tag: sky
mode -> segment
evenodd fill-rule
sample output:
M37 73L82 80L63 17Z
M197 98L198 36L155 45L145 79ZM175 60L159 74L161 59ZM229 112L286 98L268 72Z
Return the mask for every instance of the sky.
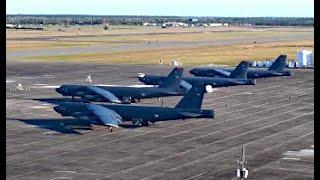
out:
M177 16L212 16L235 17L259 17L263 16L284 17L314 17L314 0L108 0L110 1L104 0L6 0L6 14L75 14L98 15L144 15Z

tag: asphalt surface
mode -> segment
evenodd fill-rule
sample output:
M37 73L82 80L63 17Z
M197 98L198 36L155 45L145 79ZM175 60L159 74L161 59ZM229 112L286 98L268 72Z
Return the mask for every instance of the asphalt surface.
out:
M105 126L92 125L70 118L63 118L52 110L53 102L65 100L54 91L53 87L65 83L80 83L84 80L87 73L91 74L94 84L118 84L127 85L140 84L137 79L127 77L135 76L140 72L166 75L171 69L167 66L143 66L58 63L17 63L7 62L6 123L6 170L7 179L189 179L234 179L234 171L237 167L236 160L240 159L241 147L245 143L249 174L249 179L314 179L314 158L313 154L314 136L314 77L312 69L298 70L293 70L294 77L280 77L269 79L259 79L256 86L242 86L222 88L205 95L203 108L213 108L217 116L213 119L195 119L160 122L153 126L138 128L118 128L111 134ZM174 106L181 97L164 98L164 106ZM142 104L157 106L161 104L157 99L144 100ZM15 87L18 82L29 90L18 91Z
M184 48L189 47L210 46L229 45L241 43L250 43L257 42L255 43L272 42L286 41L301 40L313 40L314 36L314 31L311 32L302 32L299 34L289 34L285 35L281 34L269 36L262 37L251 36L253 37L238 37L227 39L216 40L196 41L184 42L186 41L170 41L162 42L160 41L147 43L145 42L132 42L128 44L119 45L113 46L101 46L93 45L85 47L56 48L50 48L35 50L24 50L6 51L6 59L19 58L30 57L45 56L68 55L82 53L93 53L110 52L128 50L154 49L161 48ZM42 37L38 37L39 40L43 40ZM128 43L127 41L123 43Z

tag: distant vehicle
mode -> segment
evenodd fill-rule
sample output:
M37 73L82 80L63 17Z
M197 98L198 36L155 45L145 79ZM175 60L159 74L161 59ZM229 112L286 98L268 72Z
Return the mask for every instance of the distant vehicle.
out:
M174 108L162 107L139 106L135 105L125 104L97 104L78 102L66 102L54 107L54 110L63 116L72 116L81 120L82 119L92 121L99 124L99 122L103 125L108 126L111 132L113 127L119 127L122 123L122 121L132 121L133 125L142 126L148 126L149 122L154 123L158 121L164 121L181 119L194 118L214 118L214 111L206 109L201 109L203 98L205 91L208 87L202 84L194 84L189 92L183 96L183 97L180 101Z
M264 78L282 76L292 76L292 73L289 71L284 71L286 62L287 55L280 55L275 61L267 70L263 69L249 69L247 73L247 77L250 79ZM231 77L231 73L234 69L226 68L215 68L211 67L209 68L195 68L189 71L192 74L196 76L209 77Z
M228 77L183 77L181 78L182 80L180 85L183 87L188 87L188 84L195 84L200 83L208 85L210 85L215 88L216 87L225 87L229 86L246 85L256 85L255 80L251 79L247 79L247 71L249 66L249 62L247 61L243 61L237 66L235 70L232 71ZM138 77L140 81L147 85L156 85L160 84L164 81L166 77L165 76L151 75L146 75L142 73L139 73Z
M185 94L187 90L179 88L183 71L183 68L179 67L175 67L171 72L158 87L139 87L117 86L104 86L82 85L63 85L56 89L56 91L64 96L71 96L74 101L74 97L79 97L84 100L91 101L102 102L125 103L133 103L142 99L151 98L171 96L181 96Z
M237 161L239 165L239 166L236 170L236 177L240 179L247 179L248 175L248 170L246 169L247 163L246 159L245 158L245 148L246 147L242 146L242 150L241 159Z

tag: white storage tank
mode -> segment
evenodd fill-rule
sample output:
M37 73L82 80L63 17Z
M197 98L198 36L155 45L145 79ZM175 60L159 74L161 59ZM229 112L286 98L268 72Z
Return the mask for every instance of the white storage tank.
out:
M293 61L288 61L288 67L293 68L295 64L295 62Z
M272 63L272 61L266 61L266 67L270 67Z
M299 50L297 53L297 57L298 67L303 67L312 66L313 64L312 51L304 50Z
M258 67L262 67L263 65L264 64L260 61L258 61L257 64Z
M256 61L253 61L252 64L253 67L256 67L257 65Z
M307 61L307 65L308 67L313 66L313 55L311 50L310 53L309 52L306 56Z

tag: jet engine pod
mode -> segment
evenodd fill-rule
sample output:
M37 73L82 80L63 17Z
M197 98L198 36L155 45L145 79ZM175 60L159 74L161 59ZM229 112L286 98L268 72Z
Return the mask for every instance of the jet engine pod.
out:
M210 85L206 85L205 88L207 93L209 93L213 92L213 87Z
M145 74L143 73L138 73L138 77L141 78L145 77Z

